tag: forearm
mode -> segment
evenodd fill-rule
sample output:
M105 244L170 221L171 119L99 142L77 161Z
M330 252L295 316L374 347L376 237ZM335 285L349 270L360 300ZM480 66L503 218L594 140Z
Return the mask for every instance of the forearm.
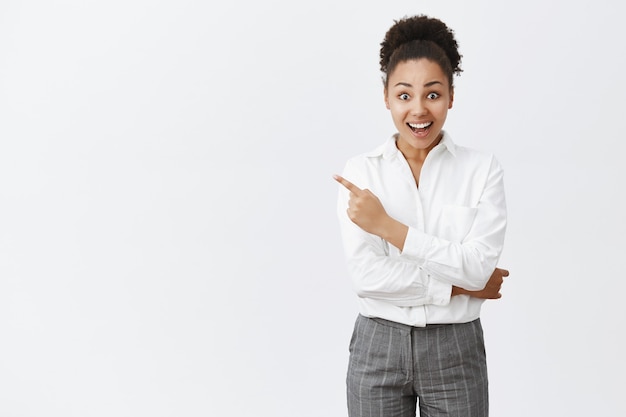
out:
M457 288L453 289L452 296L463 294L471 295L471 292L483 290L495 268L496 263L500 252L480 242L470 242L466 244L451 242L413 229L388 216L379 221L377 227L371 229L373 234L388 242L400 251L405 261L414 261L423 268L431 279L437 279Z

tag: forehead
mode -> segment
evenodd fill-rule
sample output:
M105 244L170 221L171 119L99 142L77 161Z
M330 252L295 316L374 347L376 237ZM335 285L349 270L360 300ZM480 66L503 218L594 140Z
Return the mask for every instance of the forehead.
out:
M447 78L440 65L435 62L422 57L421 59L405 61L398 63L392 74L389 75L388 82L389 87L393 88L397 83L406 83L416 87L435 81L439 81L445 86L447 86Z

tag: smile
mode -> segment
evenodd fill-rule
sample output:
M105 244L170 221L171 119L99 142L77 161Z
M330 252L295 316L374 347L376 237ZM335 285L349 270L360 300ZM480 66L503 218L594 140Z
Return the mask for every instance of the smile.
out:
M408 126L414 131L420 130L421 129L425 129L431 126L433 122L427 122L425 123L407 123Z

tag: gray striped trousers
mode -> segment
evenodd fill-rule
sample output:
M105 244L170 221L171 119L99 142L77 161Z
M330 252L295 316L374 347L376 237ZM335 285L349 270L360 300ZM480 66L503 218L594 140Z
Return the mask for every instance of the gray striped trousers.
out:
M415 327L376 318L368 318L358 315L351 341L347 380L347 402L350 417L415 417L419 405L419 417L488 417L488 380L482 327L479 319L468 323L456 324L429 325L425 327Z

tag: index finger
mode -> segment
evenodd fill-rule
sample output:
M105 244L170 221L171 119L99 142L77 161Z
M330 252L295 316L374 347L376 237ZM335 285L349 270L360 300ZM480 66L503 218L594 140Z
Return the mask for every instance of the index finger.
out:
M354 194L361 192L362 190L358 187L352 183L341 176L339 175L333 175L333 178L351 192L356 193Z

